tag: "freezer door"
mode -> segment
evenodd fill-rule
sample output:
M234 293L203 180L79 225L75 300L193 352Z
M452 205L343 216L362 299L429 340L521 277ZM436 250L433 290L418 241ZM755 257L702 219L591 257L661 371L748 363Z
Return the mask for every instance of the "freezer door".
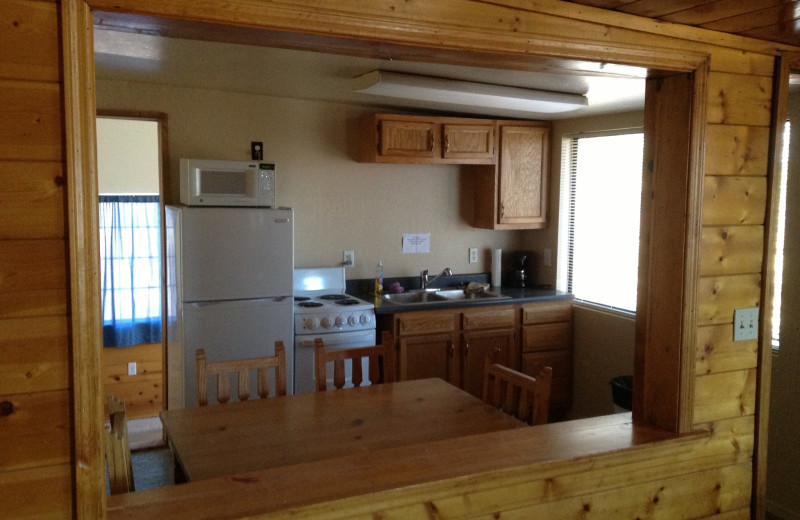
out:
M205 349L207 360L211 362L274 355L274 343L278 340L283 341L286 351L287 393L292 393L293 383L292 369L294 361L292 311L293 299L289 298L183 304L182 321L184 344L183 391L185 407L197 406L195 363L195 353L198 348ZM214 385L209 385L209 402L217 400ZM255 376L251 375L251 398L256 397ZM231 400L236 401L234 388ZM273 383L270 395L275 395Z
M188 302L258 298L293 295L293 271L294 229L293 209L241 208L190 208L182 207L180 213L178 231L180 237L179 260L182 301Z

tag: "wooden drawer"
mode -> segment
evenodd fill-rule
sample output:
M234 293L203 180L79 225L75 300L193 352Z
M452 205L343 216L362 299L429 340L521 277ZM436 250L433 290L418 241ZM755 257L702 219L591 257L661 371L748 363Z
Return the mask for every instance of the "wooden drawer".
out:
M563 300L557 301L528 304L523 305L522 310L522 319L523 325L568 321L572 319L572 300Z
M454 314L449 311L444 312L424 312L398 316L398 334L401 336L415 334L429 334L436 333L451 332L455 330L455 323Z
M527 353L522 355L522 371L525 373L534 377L546 366L550 366L553 370L553 378L571 377L572 371L572 363L570 351L564 350L558 350L556 351L548 351L536 353Z
M557 322L538 325L531 325L523 326L523 332L522 351L525 352L562 349L570 349L572 341L572 331L571 322Z
M478 329L503 328L514 328L514 311L513 307L502 307L500 308L487 308L464 311L462 315L462 328L465 330Z

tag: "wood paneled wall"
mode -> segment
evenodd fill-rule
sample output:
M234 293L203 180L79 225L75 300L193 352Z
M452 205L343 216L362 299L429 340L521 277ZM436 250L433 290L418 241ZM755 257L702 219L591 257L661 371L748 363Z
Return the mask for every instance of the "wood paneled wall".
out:
M59 4L52 2L22 0L4 0L0 5L0 177L0 402L10 403L11 414L0 416L0 513L3 518L68 518L72 516L71 412L67 253L65 221L63 109L61 76Z
M132 419L151 417L156 417L163 408L163 348L161 343L148 343L128 347L114 348L109 347L103 349L102 358L103 387L105 396L112 394L124 402L126 406L127 418ZM128 366L129 362L135 362L137 366L137 375L128 375Z
M696 426L709 428L714 434L675 445L657 444L641 449L520 468L482 474L480 478L446 479L396 491L376 490L371 496L362 496L370 484L350 496L329 495L296 511L312 518L326 510L329 518L429 518L441 510L460 516L546 517L749 518L758 369L757 343L731 341L733 308L759 305L767 187L774 45L674 26L650 24L647 20L556 2L449 0L423 4L385 0L357 3L333 0L300 0L296 2L228 2L224 8L214 1L91 0L89 4L107 9L232 22L246 18L249 23L282 30L337 35L427 47L557 55L567 48L579 59L576 43L583 42L585 56L649 63L655 50L675 50L675 68L682 68L690 57L710 55L701 248L697 319L693 417ZM11 413L0 417L0 508L3 518L69 518L80 500L103 501L91 495L85 496L72 483L75 474L81 482L86 461L76 464L70 450L72 431L85 419L72 416L71 372L69 257L64 228L70 214L64 204L64 95L59 11L76 3L39 0L4 0L0 5L0 310L0 400ZM222 487L217 482L179 487L200 511L205 499L235 504L238 491L258 502L251 489ZM114 518L134 514L152 500L156 517L167 517L170 491L141 496L113 513Z

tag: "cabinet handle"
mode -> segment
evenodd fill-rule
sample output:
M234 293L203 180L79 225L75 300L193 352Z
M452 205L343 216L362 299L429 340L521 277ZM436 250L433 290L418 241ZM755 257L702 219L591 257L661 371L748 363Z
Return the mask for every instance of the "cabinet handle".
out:
M469 352L469 348L470 348L468 340L467 342L466 340L465 345L464 357L468 357L467 356Z
M377 150L380 155L384 154L383 153L382 146L382 127L380 123L377 126Z
M434 149L435 141L435 137L433 133L430 133L429 136L429 151L433 151Z
M449 348L450 356L453 357L454 353L454 345L453 341L450 341L449 344Z
M500 205L500 219L503 220L504 218L505 209L504 211L504 205L502 202Z
M449 134L446 134L445 137L445 152L448 153L449 153Z

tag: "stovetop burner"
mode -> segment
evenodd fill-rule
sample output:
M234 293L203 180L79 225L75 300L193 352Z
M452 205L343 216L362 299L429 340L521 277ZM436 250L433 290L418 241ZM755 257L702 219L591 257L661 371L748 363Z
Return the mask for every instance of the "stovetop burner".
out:
M356 305L362 302L359 302L361 301L351 298L347 298L338 300L334 301L337 305L341 305L345 306L350 305Z
M294 296L294 301L297 302L304 302L310 300L310 298L309 297L301 296Z
M342 294L326 294L318 297L319 299L336 301L343 300L347 297L346 296Z
M320 302L306 301L302 301L297 304L299 307L310 308L322 307L324 304Z

